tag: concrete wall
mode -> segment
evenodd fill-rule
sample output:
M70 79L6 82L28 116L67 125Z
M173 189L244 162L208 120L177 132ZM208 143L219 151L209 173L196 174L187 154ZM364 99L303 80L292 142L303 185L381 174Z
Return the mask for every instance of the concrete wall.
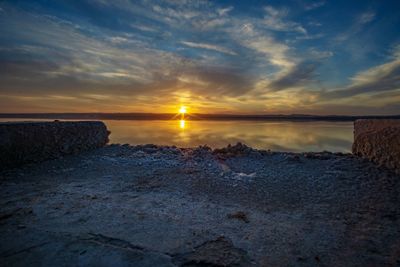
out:
M108 137L109 133L104 123L99 121L91 121L61 122L56 121L52 122L20 122L0 123L0 169L4 169L18 166L25 163L38 162L59 157L64 155L73 154L92 149L104 146L108 141Z
M380 165L394 170L398 173L400 173L400 120L377 120L357 120L354 124L354 141L352 149L354 154L370 160Z

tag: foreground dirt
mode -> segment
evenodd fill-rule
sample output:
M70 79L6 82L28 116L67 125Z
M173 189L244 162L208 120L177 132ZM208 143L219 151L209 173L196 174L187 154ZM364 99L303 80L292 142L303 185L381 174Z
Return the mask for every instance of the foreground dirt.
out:
M400 265L400 176L348 154L316 153L296 154L254 150L240 144L236 146L212 151L207 146L194 149L181 149L170 147L113 145L80 155L46 162L0 173L1 210L0 215L0 266L396 266Z

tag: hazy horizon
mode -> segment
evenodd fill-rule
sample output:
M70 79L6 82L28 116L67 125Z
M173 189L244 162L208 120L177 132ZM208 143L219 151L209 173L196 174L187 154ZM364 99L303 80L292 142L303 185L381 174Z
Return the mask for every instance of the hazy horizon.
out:
M355 117L367 117L371 116L384 117L391 117L400 116L400 113L398 114L381 115L377 114L362 114L364 115L348 114L343 115L337 114L324 114L302 113L252 113L227 112L213 113L208 113L193 112L186 114L187 116L200 115L225 115L230 116L228 115L237 116L314 116L316 117L321 116L325 116L327 117L332 116ZM134 112L136 111L128 112L65 112L59 111L61 112L0 112L0 115L7 115L30 114L51 114L55 115L60 114L128 114L139 115L143 114L164 115L179 115L179 112Z
M77 119L116 120L257 120L294 121L299 120L303 121L310 120L319 121L317 120L334 121L353 121L357 119L374 119L372 118L400 119L400 114L388 115L380 115L368 114L360 116L354 115L338 115L334 114L324 115L302 114L250 114L228 113L188 113L184 114L178 113L146 113L142 112L116 113L99 112L83 113L70 113L0 113L0 119L47 119L57 119L64 120Z

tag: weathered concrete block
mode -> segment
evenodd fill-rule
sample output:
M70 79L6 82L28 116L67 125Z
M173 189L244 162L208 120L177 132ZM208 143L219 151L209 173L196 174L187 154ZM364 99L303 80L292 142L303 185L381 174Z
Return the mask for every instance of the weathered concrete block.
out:
M64 155L73 154L92 149L104 146L108 141L108 137L109 133L104 123L99 121L78 121L74 122L66 121L55 121L53 122L18 122L0 123L0 169L4 169L18 166L25 163L38 162L59 157Z
M372 119L370 120L357 120L354 124L354 141L352 149L353 154L366 158L378 164L394 170L400 174L400 120L386 120Z

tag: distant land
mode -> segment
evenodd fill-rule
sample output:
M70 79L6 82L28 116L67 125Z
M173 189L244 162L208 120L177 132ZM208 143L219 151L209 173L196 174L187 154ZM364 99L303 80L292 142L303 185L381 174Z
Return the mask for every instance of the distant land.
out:
M178 120L182 118L180 114L164 113L0 113L0 118L17 119L72 119L95 120L169 120L174 119ZM391 115L383 116L377 115L355 116L331 115L318 115L296 114L292 114L286 115L282 114L270 115L257 115L235 114L202 114L194 113L192 114L185 114L185 119L188 120L271 120L294 121L308 121L312 120L331 121L353 121L357 119L400 119L400 115Z

